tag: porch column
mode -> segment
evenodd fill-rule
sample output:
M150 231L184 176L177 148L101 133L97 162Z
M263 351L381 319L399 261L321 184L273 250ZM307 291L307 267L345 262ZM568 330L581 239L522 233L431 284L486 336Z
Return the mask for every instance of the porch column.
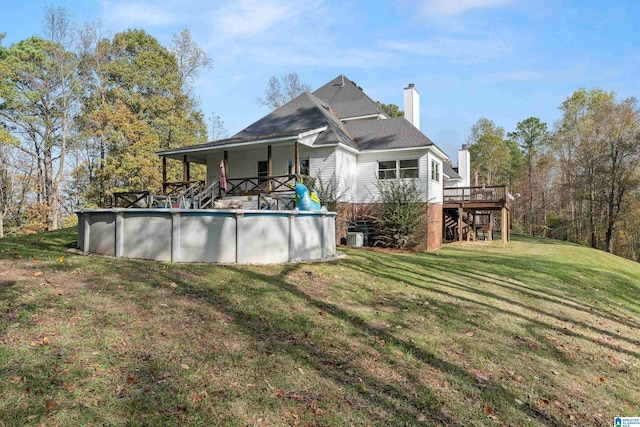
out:
M166 195L166 191L167 173L167 162L166 157L163 156L162 159L162 195Z
M295 170L295 174L298 175L300 174L300 159L299 142L296 140L294 144L294 158Z
M271 177L273 176L272 169L272 146L268 144L267 151L267 178L268 176L267 185L267 191L270 192L272 191L272 186Z
M187 183L190 179L190 164L187 160L187 156L185 154L183 157L183 186L186 190Z
M463 238L462 237L462 231L463 219L462 221L463 213L463 209L464 208L460 207L458 209L458 241L461 242L462 242Z
M224 161L225 175L228 179L229 174L228 176L228 152L229 151L225 150L223 159Z

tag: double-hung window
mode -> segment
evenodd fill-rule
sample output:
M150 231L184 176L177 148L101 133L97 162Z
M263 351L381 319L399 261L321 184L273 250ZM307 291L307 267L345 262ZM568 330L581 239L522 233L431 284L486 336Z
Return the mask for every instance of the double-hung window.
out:
M401 160L379 161L378 164L378 179L392 179L401 178L403 179L418 178L418 159L410 159L408 160Z
M379 161L378 164L378 179L395 179L397 176L397 161Z
M412 159L410 160L402 160L398 161L399 165L399 178L418 178L418 159Z
M439 182L440 180L440 165L437 161L433 160L431 162L431 180L433 180Z

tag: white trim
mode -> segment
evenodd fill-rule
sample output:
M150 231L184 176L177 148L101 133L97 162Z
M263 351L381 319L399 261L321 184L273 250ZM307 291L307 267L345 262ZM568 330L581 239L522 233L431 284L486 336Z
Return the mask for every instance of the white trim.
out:
M443 172L442 173L443 177L444 177L449 181L462 181L462 178L455 178L451 177Z
M339 147L345 150L354 154L361 154L362 152L354 148L350 147L345 144L341 142L330 144L325 144L317 146L313 146L312 148L334 147Z
M290 135L292 136L273 138L263 139L237 143L232 143L213 146L195 148L191 149L178 149L168 150L156 152L157 155L161 156L165 156L177 154L189 153L215 150L225 148L245 146L261 144L272 142L276 142L295 141L298 137L298 135Z
M413 147L401 148L385 149L371 150L367 150L359 151L359 153L364 154L365 154L388 153L398 151L405 151L424 150L428 150L434 146L423 146L419 147Z
M433 145L428 147L433 148L436 154L439 154L442 160L447 159L449 159L449 156L443 151L435 145Z
M324 131L328 128L328 126L324 126L319 128L304 132L299 134L298 137L300 139L305 137L310 136L314 134L323 132Z
M368 115L343 118L340 119L343 123L348 121L361 120L369 119L373 118L382 119L387 119L384 115L377 113L376 114L372 114Z

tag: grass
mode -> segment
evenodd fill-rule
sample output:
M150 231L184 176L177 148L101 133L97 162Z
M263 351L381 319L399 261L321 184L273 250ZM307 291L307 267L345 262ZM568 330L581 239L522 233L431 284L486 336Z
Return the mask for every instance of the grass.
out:
M66 250L75 246L75 232L65 231L0 241L0 426L45 425L463 425L612 425L612 417L640 415L640 332L640 264L587 248L549 240L518 239L507 245L449 245L435 253L407 254L347 249L347 258L338 262L259 266L176 264L71 255Z

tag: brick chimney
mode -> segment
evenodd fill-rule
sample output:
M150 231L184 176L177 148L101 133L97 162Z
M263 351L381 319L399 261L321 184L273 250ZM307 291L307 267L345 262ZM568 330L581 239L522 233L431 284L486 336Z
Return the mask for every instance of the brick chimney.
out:
M419 93L415 88L413 83L410 83L404 90L404 117L411 123L420 131L420 118L419 97Z

